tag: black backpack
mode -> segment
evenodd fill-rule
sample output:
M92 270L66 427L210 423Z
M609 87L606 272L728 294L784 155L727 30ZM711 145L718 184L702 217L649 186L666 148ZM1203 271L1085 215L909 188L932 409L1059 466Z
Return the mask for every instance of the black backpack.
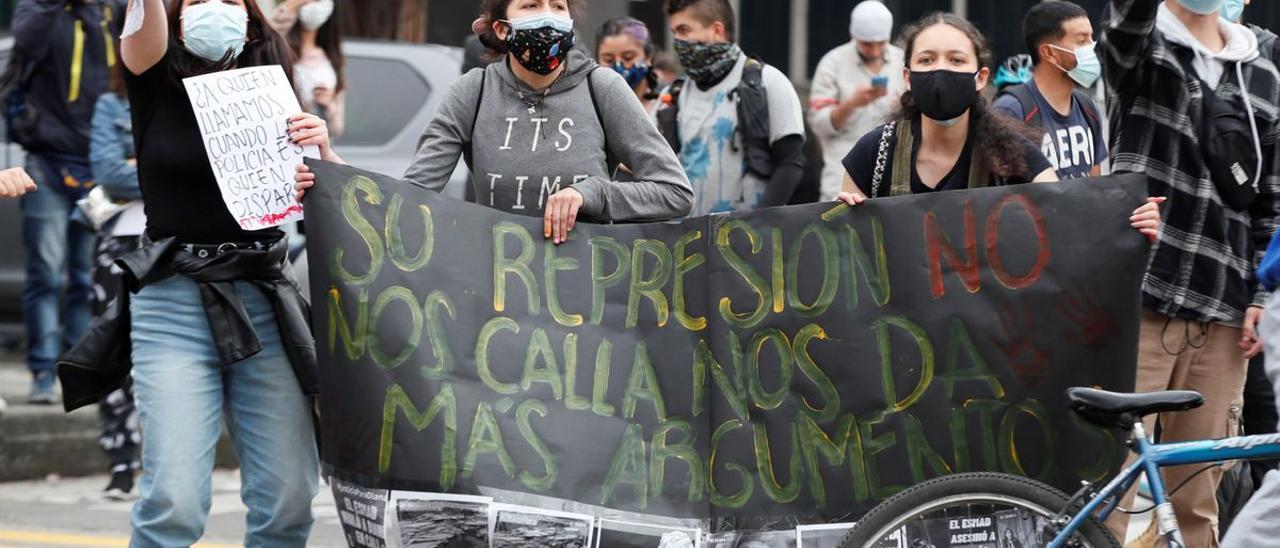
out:
M1020 84L1005 88L1000 95L1010 95L1017 99L1024 114L1023 123L1036 128L1041 128L1040 117L1041 111L1028 84ZM1072 93L1073 101L1081 106L1087 120L1090 130L1096 138L1102 135L1101 117L1093 100L1086 92L1080 89L1074 89Z
M749 171L763 178L771 177L775 168L772 156L770 137L771 132L767 90L763 81L764 62L757 57L750 56L744 68L741 82L730 97L737 102L738 123L735 133L745 150L745 158ZM678 122L680 95L689 81L683 77L676 80L670 87L663 100L666 105L658 110L656 117L660 131L678 156L681 151ZM731 144L737 150L738 140Z
M5 141L28 147L35 138L40 118L40 112L28 102L26 96L30 80L38 64L45 60L31 58L20 48L15 47L11 50L8 65L3 75L0 75L0 104L2 104L4 121L7 130L4 136ZM106 45L109 64L114 63L115 47L110 37L121 29L115 26L114 11L110 3L103 3L101 26Z

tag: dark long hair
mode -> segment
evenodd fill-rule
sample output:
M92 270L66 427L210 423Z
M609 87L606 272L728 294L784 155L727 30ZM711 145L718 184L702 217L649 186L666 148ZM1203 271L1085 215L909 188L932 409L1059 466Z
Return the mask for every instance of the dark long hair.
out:
M492 26L493 21L503 20L507 18L506 12L513 0L482 0L480 10L480 18L483 22L483 31L477 34L490 55L494 57L504 55L509 51L503 40L499 39ZM585 20L585 0L567 0L571 14L576 21Z
M1030 180L1035 174L1029 174L1029 167L1024 158L1025 140L1033 136L1026 126L992 112L987 99L980 94L969 110L969 134L973 141L971 149L976 161L982 161L990 173L1002 178ZM978 29L965 19L950 13L937 12L926 16L904 29L902 35L905 52L906 67L910 67L916 40L924 30L937 25L948 25L966 34L972 43L980 69L993 69L992 55L986 39ZM910 91L906 91L901 95L900 106L895 116L898 120L911 121L920 117L921 113Z
M169 41L168 54L171 73L176 80L216 72L232 68L243 68L259 66L281 65L292 86L294 55L285 40L269 25L256 0L244 0L244 7L248 14L247 35L248 41L239 57L234 57L230 51L218 62L210 62L188 51L181 41L183 0L171 0L168 5L169 23Z
M337 82L334 94L342 92L345 88L345 59L341 46L343 38L341 28L341 11L342 0L333 0L334 8L330 18L317 31L316 43L322 49L332 66L337 76ZM300 22L295 24L286 37L289 45L297 55L301 55L301 47L303 28Z
M646 80L648 91L644 97L645 100L653 100L658 98L659 83L655 70L653 58L656 50L650 31L644 23L631 17L619 17L606 21L596 36L596 56L598 60L600 47L606 38L617 36L624 36L634 40L641 46L650 67Z

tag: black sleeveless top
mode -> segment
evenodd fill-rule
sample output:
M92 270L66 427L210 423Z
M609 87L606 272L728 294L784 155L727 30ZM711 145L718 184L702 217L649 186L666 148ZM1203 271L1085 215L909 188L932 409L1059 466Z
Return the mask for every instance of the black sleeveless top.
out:
M125 80L132 109L133 131L137 149L138 175L144 201L148 236L154 240L173 237L185 243L210 244L268 239L281 233L278 229L244 231L226 207L205 150L196 118L185 88L170 69L170 54L140 76L125 69Z

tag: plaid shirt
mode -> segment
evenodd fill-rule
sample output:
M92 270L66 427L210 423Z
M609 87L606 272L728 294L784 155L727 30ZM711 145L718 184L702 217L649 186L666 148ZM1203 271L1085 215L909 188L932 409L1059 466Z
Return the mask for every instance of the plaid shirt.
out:
M1224 206L1202 157L1199 138L1206 85L1184 61L1190 49L1168 41L1156 27L1159 0L1112 0L1104 11L1099 48L1108 89L1114 172L1140 172L1148 176L1150 195L1168 197L1162 208L1164 220L1160 239L1152 250L1144 285L1144 307L1163 315L1196 321L1238 324L1249 305L1264 305L1266 294L1253 274L1280 220L1280 158L1278 112L1280 101L1280 75L1272 62L1262 56L1241 66L1249 90L1263 146L1263 173L1256 202L1246 211L1238 212ZM1213 93L1241 109L1245 109L1235 63L1228 63L1218 88Z

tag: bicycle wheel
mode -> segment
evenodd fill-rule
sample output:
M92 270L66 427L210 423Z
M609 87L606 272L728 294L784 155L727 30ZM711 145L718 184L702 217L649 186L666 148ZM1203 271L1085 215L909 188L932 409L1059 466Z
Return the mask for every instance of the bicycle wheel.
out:
M1050 486L1024 477L997 473L966 473L938 478L912 487L883 502L861 518L840 543L841 548L911 548L922 546L971 545L1044 547L1052 540L1050 520L1066 507L1068 496ZM1119 544L1100 522L1091 517L1077 532L1073 540L1085 548L1121 548ZM1076 504L1068 511L1073 514L1082 505Z

